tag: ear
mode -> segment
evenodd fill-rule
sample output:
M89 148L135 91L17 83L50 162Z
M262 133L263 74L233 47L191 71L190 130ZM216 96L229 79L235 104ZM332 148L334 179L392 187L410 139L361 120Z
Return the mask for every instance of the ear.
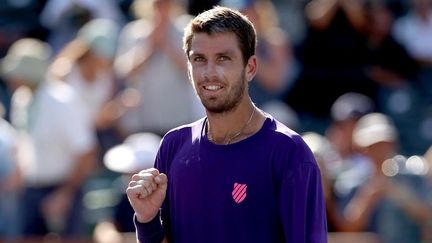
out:
M256 74L257 70L257 60L256 55L254 55L250 57L246 65L245 73L247 81L249 82L253 79Z

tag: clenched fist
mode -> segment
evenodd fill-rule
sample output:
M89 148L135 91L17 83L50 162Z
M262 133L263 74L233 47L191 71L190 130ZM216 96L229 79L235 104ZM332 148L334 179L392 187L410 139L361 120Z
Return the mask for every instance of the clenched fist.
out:
M146 223L151 221L157 214L164 200L166 195L167 185L167 176L154 168L143 170L138 173L133 175L126 191L129 201L135 212L137 220L142 223Z

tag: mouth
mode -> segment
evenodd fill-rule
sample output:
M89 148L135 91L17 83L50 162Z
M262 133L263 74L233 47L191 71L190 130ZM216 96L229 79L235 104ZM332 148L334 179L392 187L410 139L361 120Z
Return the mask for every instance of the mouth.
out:
M217 91L223 88L222 86L218 85L205 85L207 86L203 86L204 90L211 91Z

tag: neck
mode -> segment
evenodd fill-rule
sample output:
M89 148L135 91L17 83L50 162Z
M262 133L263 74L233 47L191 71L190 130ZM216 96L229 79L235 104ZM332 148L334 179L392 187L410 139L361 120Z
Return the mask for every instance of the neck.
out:
M257 128L258 121L260 121L263 116L251 101L246 104L238 107L234 110L228 113L224 113L218 114L208 113L208 118L206 126L206 130L208 139L214 143L219 144L229 144L240 141L256 132L260 126Z

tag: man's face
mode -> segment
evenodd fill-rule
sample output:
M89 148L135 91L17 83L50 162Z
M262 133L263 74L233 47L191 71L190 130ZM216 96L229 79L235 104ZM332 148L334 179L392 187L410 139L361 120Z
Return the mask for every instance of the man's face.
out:
M235 108L247 95L247 82L251 80L255 74L256 64L255 56L249 59L247 65L245 65L242 56L235 34L231 33L223 33L210 35L203 33L194 34L191 44L191 49L189 53L189 74L196 92L207 111L215 113L221 113L229 111Z

